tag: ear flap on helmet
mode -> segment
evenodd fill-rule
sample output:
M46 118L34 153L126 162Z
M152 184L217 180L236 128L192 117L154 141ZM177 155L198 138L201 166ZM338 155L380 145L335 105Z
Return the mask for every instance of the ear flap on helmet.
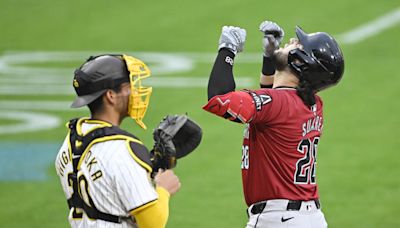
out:
M290 51L288 57L288 61L289 65L296 73L296 75L298 75L300 79L306 79L305 76L309 74L307 73L310 69L310 67L315 66L316 62L314 58L310 57L305 51L297 48Z

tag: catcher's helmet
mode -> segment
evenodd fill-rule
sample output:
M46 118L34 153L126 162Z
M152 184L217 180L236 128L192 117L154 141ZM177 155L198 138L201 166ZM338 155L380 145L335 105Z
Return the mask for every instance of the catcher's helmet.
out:
M320 32L309 34L305 33L300 27L296 27L296 34L300 43L304 47L301 49L294 49L289 52L288 63L291 68L297 75L301 81L304 80L310 83L313 90L318 91L334 85L338 83L342 77L344 70L344 62L343 55L339 46L333 37L326 33Z
M71 107L76 108L89 104L102 95L109 89L114 88L123 83L130 81L128 69L121 55L102 55L98 56L92 56L79 68L75 70L73 84L75 90L78 96L72 104Z

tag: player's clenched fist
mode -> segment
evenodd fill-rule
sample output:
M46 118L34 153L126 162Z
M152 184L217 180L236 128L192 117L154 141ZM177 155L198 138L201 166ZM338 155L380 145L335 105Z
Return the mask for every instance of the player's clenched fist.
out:
M236 55L239 52L243 51L244 46L246 38L246 30L239 27L229 26L223 26L222 29L221 35L219 41L219 45L218 49L225 48L229 49L231 51Z
M278 25L274 22L270 21L264 21L259 25L259 30L264 34L263 39L263 43L264 55L268 57L273 55L275 50L278 49L281 42L284 36L284 30Z
M164 171L161 169L160 168L157 174L154 179L157 186L165 189L170 193L168 194L173 195L180 189L181 185L181 184L178 177L175 175L173 171L169 169Z

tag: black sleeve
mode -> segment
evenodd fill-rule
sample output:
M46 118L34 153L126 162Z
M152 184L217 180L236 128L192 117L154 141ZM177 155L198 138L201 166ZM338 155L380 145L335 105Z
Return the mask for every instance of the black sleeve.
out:
M263 60L262 71L261 71L263 75L270 76L274 75L275 74L276 64L275 60L276 61L274 57L269 57L263 56Z
M236 85L233 76L233 70L232 72L234 61L235 55L230 51L228 49L222 48L218 54L211 72L208 84L208 100L217 95L221 95L235 90Z

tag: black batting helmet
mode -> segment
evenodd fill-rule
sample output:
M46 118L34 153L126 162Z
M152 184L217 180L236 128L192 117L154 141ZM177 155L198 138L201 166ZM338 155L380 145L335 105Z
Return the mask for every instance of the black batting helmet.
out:
M344 70L344 61L342 52L339 46L333 37L326 33L320 32L309 34L305 33L298 25L296 28L296 34L303 48L291 50L288 57L288 63L291 68L297 75L301 81L304 80L309 83L314 91L318 91L337 84L342 77Z
M112 89L125 82L129 82L129 72L125 63L121 55L101 55L99 56L91 56L79 69L75 70L73 84L75 90L78 96L70 107L75 108L81 107L89 104L102 95L109 89Z

